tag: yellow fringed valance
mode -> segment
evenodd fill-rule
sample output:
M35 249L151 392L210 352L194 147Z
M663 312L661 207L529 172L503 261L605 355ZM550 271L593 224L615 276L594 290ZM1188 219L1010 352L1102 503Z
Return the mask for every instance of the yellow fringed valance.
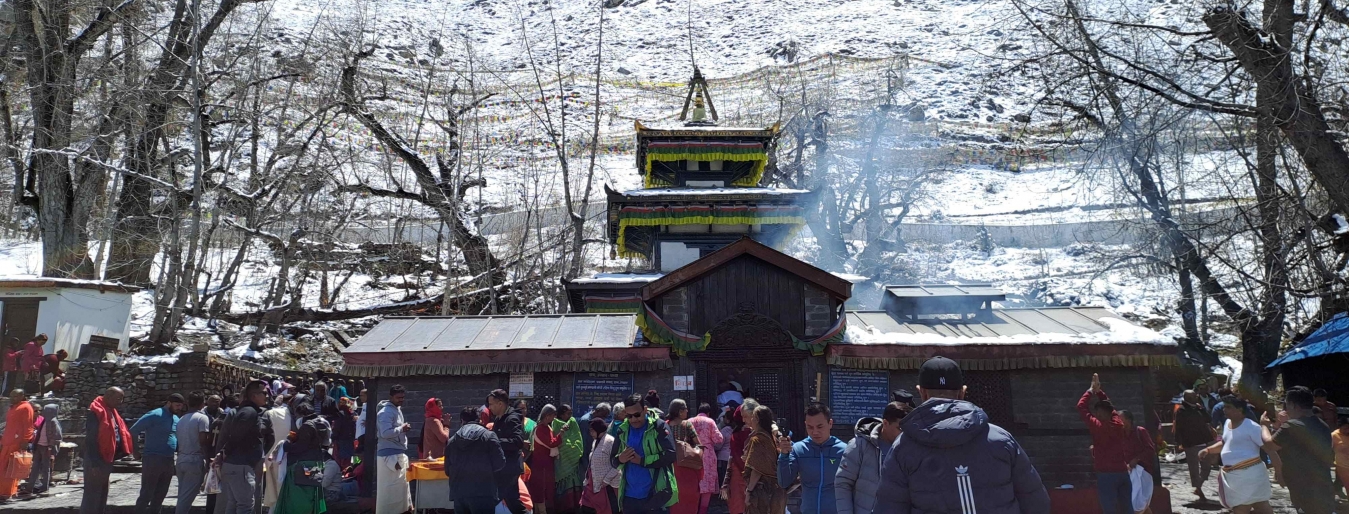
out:
M710 216L703 216L680 218L644 218L624 219L620 220L618 237L617 242L618 254L623 257L637 257L641 255L627 250L626 244L625 231L628 226L651 226L674 225L709 224L735 225L774 224L803 225L806 221L802 216L777 216L760 218L751 216L719 217Z
M749 187L756 187L762 178L767 162L767 157L765 153L750 154L742 153L712 152L710 153L670 153L660 154L650 153L646 155L644 183L645 188L668 187L674 185L668 181L662 180L654 176L652 172L654 162L671 162L688 160L699 161L710 161L755 162L749 175L733 182L734 186Z
M1081 355L1077 356L1057 356L1017 357L986 359L955 359L963 370L991 371L1019 369L1104 367L1172 367L1180 365L1180 359L1175 355ZM846 368L861 369L918 370L929 357L901 357L897 358L877 357L859 357L840 355L830 355L827 360L829 365Z

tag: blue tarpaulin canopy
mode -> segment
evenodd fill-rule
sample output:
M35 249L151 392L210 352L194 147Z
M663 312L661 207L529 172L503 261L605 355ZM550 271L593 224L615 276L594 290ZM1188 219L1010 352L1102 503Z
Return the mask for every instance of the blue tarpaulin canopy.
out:
M1317 330L1273 362L1267 366L1271 368L1292 362L1310 358L1342 353L1349 353L1349 313L1340 313L1324 324Z

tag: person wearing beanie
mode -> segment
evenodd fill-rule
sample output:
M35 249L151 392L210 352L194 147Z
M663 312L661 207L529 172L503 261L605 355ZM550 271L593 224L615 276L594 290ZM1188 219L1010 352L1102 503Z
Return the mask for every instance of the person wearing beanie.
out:
M168 493L170 481L176 475L175 456L177 445L176 432L180 414L184 414L186 401L180 393L172 393L162 407L147 412L130 427L129 432L133 438L143 433L145 442L142 451L142 476L139 494L136 504L136 512L160 512L164 500Z
M1051 511L1049 497L1038 474L1025 452L1006 430L989 422L987 414L979 407L965 400L965 386L961 369L955 361L939 356L928 360L920 368L918 390L922 403L904 418L901 425L902 435L884 458L873 512L880 514L907 514L915 512L978 512L982 514L1038 514Z

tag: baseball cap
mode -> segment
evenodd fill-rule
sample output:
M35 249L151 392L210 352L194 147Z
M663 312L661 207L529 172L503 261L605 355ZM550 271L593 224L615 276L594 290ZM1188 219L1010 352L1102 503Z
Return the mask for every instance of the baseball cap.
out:
M936 356L924 362L919 371L919 384L923 389L942 390L958 390L964 386L962 371L955 361L941 356Z

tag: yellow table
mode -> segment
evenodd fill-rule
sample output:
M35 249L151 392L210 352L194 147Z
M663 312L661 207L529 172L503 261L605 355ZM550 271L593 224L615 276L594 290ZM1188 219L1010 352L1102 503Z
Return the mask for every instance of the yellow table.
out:
M453 503L450 499L449 481L444 469L444 463L443 458L434 460L419 460L410 462L406 478L409 482L416 481L416 496L414 500L415 507L420 511L426 509L453 509Z

